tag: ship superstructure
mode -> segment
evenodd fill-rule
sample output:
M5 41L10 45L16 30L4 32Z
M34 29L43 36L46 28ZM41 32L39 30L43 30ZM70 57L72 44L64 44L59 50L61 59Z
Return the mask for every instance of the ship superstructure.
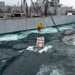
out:
M21 16L17 18L17 16L19 16L19 14L14 14L16 15L11 17L13 18L6 17L1 20L0 21L0 34L8 33L13 32L21 31L25 30L36 29L39 22L41 21L43 23L43 27L54 26L53 19L56 24L57 25L61 25L69 23L71 23L75 22L75 15L67 15L68 13L68 7L66 6L62 6L62 3L61 5L59 0L50 0L52 1L44 0L40 0L42 1L38 0L35 2L32 1L34 0L31 0L31 5L29 8L27 3L26 0L23 0L23 4L22 7L24 8L20 9L23 11L24 17L23 14L21 18Z
M33 2L33 0L31 0L31 6L30 7L27 6L27 3L24 4L24 7L26 8L24 9L26 15L27 14L26 12L28 11L29 12L28 14L29 14L29 16L47 16L51 14L53 14L53 15L67 15L68 12L68 7L67 6L62 6L62 4L61 5L59 0L51 0L50 2L49 0L36 0L36 2ZM28 8L28 9L27 9ZM26 10L25 9L26 9ZM31 12L31 13L30 13Z

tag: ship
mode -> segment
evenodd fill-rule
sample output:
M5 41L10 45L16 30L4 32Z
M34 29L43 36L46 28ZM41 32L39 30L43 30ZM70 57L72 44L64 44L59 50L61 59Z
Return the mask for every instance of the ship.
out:
M68 6L63 6L62 3L61 5L59 0L50 0L52 1L46 0L36 0L36 2L34 2L31 0L31 4L32 3L30 7L28 7L26 0L23 0L23 4L24 2L22 9L23 11L24 9L24 15L22 12L21 14L17 13L13 13L13 15L9 15L12 17L7 16L9 17L4 16L4 18L0 20L0 34L12 33L15 32L29 30L33 29L37 29L37 26L39 22L42 22L43 23L43 27L57 26L71 23L75 22L75 15L73 14L72 13L72 12L75 13L71 10L71 12L70 9L71 8L66 7ZM71 14L71 15L67 14L69 13L69 10L70 12Z

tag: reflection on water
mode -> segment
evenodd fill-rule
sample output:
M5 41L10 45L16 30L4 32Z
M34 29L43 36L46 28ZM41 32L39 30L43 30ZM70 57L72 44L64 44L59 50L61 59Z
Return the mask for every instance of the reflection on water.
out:
M60 31L64 33L63 34L59 34L56 29L57 28L53 27L45 28L41 30L41 34L39 35L37 30L33 30L29 31L21 32L13 34L9 34L0 36L0 75L75 75L75 24L67 24L69 25L59 26ZM43 36L45 39L45 44L44 48L40 49L37 49L36 46L36 40L38 36Z

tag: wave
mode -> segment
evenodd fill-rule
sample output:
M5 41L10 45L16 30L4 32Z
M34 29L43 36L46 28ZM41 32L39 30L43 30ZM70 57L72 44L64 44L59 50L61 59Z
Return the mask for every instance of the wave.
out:
M40 69L39 68L39 72L35 75L65 75L63 71L63 70L60 69L55 66L46 65L42 65Z
M38 33L38 30L30 30L30 31L18 32L20 33L13 34L9 34L0 36L0 41L13 41L25 38L26 37L30 34L33 33ZM57 33L58 32L56 28L54 27L47 27L49 28L45 28L41 29L41 34L50 33L48 34ZM58 26L60 31L71 29L73 29L74 25L75 24L72 24L68 25Z

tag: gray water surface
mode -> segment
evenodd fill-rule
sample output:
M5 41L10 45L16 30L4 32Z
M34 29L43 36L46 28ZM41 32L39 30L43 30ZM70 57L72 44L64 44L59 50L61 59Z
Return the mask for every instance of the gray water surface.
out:
M45 28L41 30L41 34L39 35L37 30L34 30L22 32L12 34L2 35L0 37L0 75L75 75L75 24L73 23L71 24L66 25L62 26L59 26L59 28L62 34L58 33L56 29L56 28L53 27ZM36 40L38 36L44 36L45 40L45 44L44 48L40 49L38 49L34 46L36 46Z

